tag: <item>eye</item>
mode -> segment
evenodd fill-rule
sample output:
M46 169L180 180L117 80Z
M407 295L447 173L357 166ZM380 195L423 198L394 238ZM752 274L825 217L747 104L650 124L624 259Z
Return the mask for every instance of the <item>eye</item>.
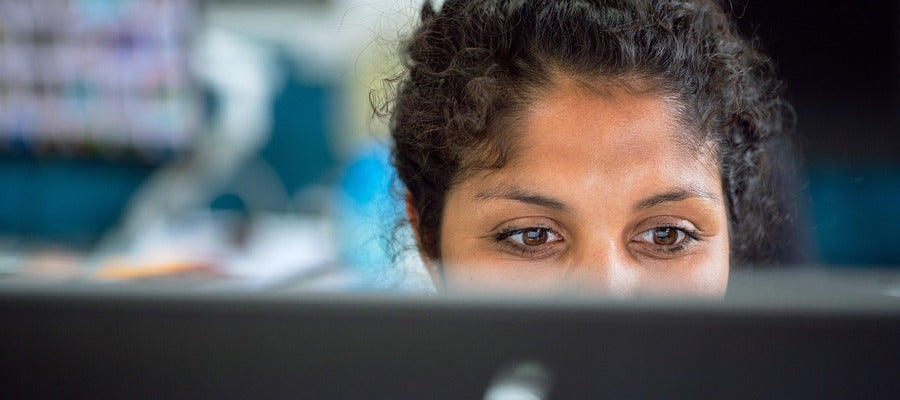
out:
M698 239L696 234L681 228L661 226L653 228L642 232L637 235L634 240L645 244L654 245L669 251L679 251L687 242Z
M507 238L517 244L534 247L545 244L549 241L555 241L559 240L558 235L547 228L531 227L509 232Z
M667 246L671 246L684 240L686 236L683 231L674 228L666 227L662 227L660 228L655 228L647 232L652 236L654 244Z
M553 245L564 240L562 236L553 230L545 227L530 227L526 228L511 228L495 236L495 241L506 244L505 246L517 253L525 255L534 256L551 252L557 247Z

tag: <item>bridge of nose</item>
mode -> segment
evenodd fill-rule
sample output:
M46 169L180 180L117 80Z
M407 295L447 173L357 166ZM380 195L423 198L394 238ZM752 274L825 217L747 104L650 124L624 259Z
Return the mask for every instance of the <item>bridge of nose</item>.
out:
M610 235L596 235L589 240L582 241L573 251L566 277L567 287L594 292L599 292L614 295L630 295L635 292L639 281L639 271L625 244Z

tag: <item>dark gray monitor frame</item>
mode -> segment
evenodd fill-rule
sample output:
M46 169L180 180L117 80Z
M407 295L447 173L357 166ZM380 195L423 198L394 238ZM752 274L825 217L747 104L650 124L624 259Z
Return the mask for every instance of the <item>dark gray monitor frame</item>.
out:
M724 301L653 300L629 302L583 298L562 299L289 294L130 289L88 286L79 288L0 286L0 397L179 398L409 398L452 399L482 398L497 371L515 362L529 359L544 365L550 376L549 398L896 398L900 391L900 310L896 301L844 303L843 307L811 302Z

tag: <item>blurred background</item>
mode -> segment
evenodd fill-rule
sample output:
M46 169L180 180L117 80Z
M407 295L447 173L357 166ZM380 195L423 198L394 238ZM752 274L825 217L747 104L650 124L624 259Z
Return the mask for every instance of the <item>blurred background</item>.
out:
M38 277L52 280L161 281L192 285L256 289L265 288L420 290L429 287L406 231L395 229L401 216L388 159L386 126L370 117L369 91L381 89L381 79L396 73L395 46L413 24L420 1L358 0L0 0L0 274L7 279ZM780 258L782 263L847 269L900 266L900 247L892 239L900 224L900 7L896 2L781 1L727 1L726 5L746 35L757 36L778 65L797 115L798 145L804 156L787 179L798 188L794 202L796 227Z
M783 256L786 261L815 262L840 267L892 267L900 265L900 247L892 241L893 232L900 224L900 78L900 2L845 2L828 0L811 3L800 0L740 0L727 3L745 35L758 37L763 47L775 61L780 75L787 83L788 100L793 104L796 114L797 143L803 154L798 171L797 186L806 192L797 200L796 229L793 241Z
M80 280L169 280L191 284L255 288L294 285L324 290L374 286L401 289L415 283L420 267L399 257L403 234L395 232L397 221L384 122L370 118L369 91L395 70L392 55L397 42L411 22L412 2L343 0L319 1L65 0L0 0L0 271L8 277L32 276Z

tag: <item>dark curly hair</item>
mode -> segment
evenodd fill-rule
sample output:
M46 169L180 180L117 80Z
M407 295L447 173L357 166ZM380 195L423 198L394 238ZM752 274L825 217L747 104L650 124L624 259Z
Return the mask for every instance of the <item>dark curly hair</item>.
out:
M730 217L731 261L744 264L767 261L776 248L786 214L778 199L775 153L783 140L789 108L781 97L781 84L774 76L772 62L750 41L741 38L729 17L713 0L447 0L439 11L428 0L421 10L421 22L402 49L404 74L392 80L396 92L375 110L390 116L393 163L418 213L417 227L420 248L427 256L440 259L439 233L447 189L475 170L502 167L516 145L516 134L504 128L517 119L519 111L561 76L597 86L640 86L677 99L679 119L696 133L686 143L711 145L715 151Z

